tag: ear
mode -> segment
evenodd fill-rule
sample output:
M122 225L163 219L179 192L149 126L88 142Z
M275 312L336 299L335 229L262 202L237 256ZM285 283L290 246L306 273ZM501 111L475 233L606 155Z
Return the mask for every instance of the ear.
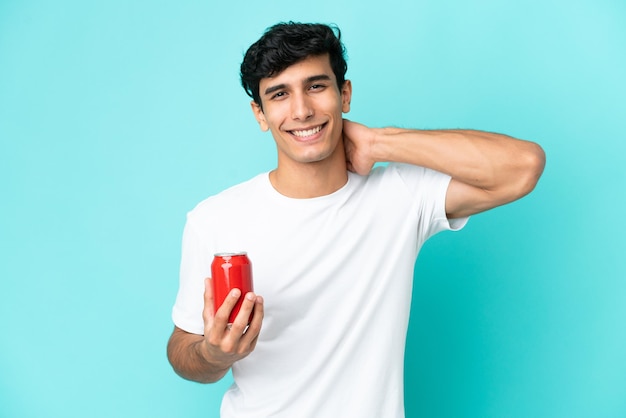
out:
M350 110L350 106L352 93L352 85L350 80L345 80L341 90L342 104L342 112L347 114Z
M253 100L252 102L251 100L251 107L254 115L256 119L260 126L261 130L265 132L268 131L269 127L265 118L265 116L262 109L260 105L258 104Z

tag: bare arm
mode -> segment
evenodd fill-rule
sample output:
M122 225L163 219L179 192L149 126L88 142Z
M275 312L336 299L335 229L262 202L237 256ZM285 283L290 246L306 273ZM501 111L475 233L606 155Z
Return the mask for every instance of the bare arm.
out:
M427 131L392 128L373 129L350 121L344 120L344 142L349 169L361 174L367 174L375 162L396 162L412 164L430 168L447 174L452 177L446 196L446 213L449 218L457 218L471 215L519 199L533 190L543 170L545 163L545 154L539 145L500 134L469 130L449 130Z
M214 316L213 313L213 298L209 278L205 284L203 319L205 324L205 331L204 335L191 334L176 326L168 342L167 353L170 363L177 374L186 379L202 383L211 383L220 380L228 371L233 363L245 357L253 351L257 342L263 317L263 299L251 292L245 295L245 299L233 324L229 327L227 323L229 315L241 295L238 289L232 291ZM254 314L253 318L248 327L248 319L252 311Z
M189 333L177 327L176 326L169 340L167 350L168 358L176 373L185 379L202 383L211 383L216 382L222 378L228 371L230 366L221 367L206 360L204 356L205 351L202 346L205 340L204 336L195 334Z

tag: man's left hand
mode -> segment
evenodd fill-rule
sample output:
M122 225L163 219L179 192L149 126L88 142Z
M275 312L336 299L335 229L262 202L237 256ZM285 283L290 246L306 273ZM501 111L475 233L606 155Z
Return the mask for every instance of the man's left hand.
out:
M373 166L377 162L373 156L373 146L376 134L376 130L361 124L345 119L343 121L343 139L346 158L346 166L349 171L362 175L368 175Z

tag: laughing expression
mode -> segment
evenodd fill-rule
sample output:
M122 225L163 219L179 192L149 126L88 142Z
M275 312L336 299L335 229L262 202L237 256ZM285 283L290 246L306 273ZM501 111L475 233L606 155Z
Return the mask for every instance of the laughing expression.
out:
M337 161L344 160L341 142L343 121L342 114L350 111L351 83L347 80L340 90L338 86L327 55L309 57L289 67L275 76L262 79L260 83L260 94L263 108L253 102L251 106L262 131L271 131L277 146L279 167L319 163L336 157Z

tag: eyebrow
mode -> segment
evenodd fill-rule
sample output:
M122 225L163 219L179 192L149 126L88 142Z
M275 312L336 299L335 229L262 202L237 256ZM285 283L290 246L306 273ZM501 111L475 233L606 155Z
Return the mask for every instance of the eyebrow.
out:
M325 74L319 74L321 75L316 75L309 77L304 80L303 84L308 84L317 81L330 81L331 77ZM287 84L280 84L268 87L264 92L265 95L268 95L279 90L287 88Z

